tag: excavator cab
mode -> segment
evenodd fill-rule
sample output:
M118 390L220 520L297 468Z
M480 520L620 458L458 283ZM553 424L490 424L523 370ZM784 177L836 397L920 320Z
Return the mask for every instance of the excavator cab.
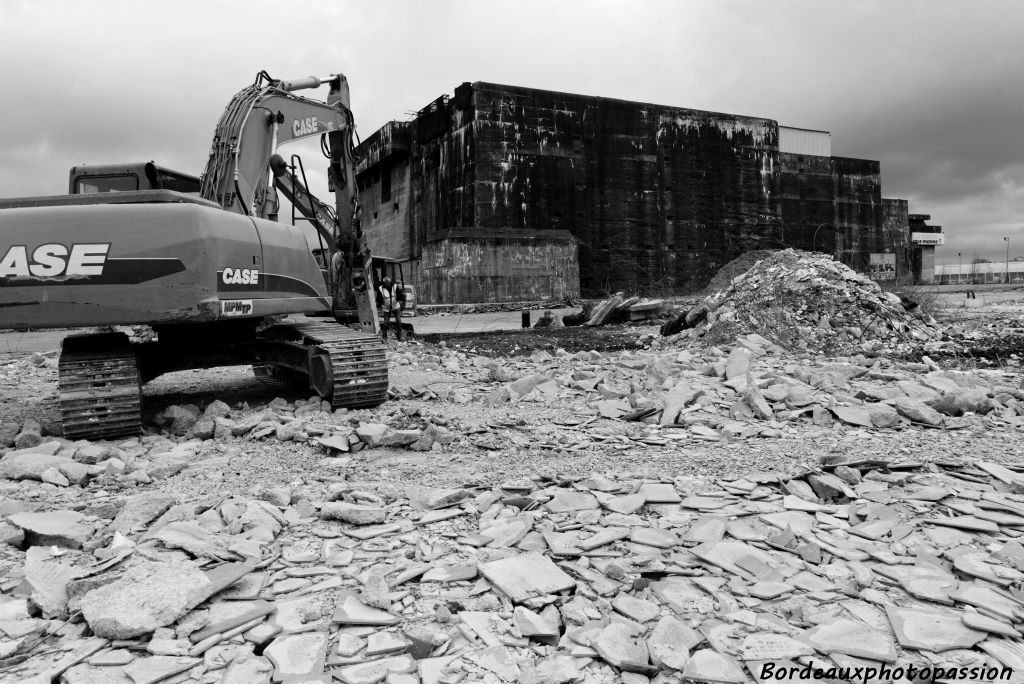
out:
M79 165L71 168L69 176L69 194L86 194L148 190L169 190L198 196L200 192L200 181L198 177L161 167L150 161L130 164Z

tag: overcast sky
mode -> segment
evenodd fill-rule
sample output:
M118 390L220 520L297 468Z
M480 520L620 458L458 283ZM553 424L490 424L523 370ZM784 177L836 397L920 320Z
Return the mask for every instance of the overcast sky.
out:
M1020 0L954 2L949 0L791 1L507 1L465 0L333 2L193 1L158 2L0 0L0 72L4 80L0 112L0 196L66 193L68 168L75 164L153 160L165 166L198 174L205 164L214 125L231 96L264 69L279 79L344 72L349 79L358 131L365 137L389 119L402 118L465 81L488 81L771 118L787 125L831 131L833 154L881 161L883 196L909 199L911 213L927 213L947 232L947 246L938 250L938 261L956 263L958 253L1003 258L1003 235L1011 237L1011 257L1024 254L1024 7Z

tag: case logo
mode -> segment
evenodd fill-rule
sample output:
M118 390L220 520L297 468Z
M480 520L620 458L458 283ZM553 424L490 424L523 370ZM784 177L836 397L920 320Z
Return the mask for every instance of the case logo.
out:
M223 269L221 276L222 283L228 285L257 285L259 280L259 269L237 269L228 267Z
M293 135L297 137L315 133L319 130L319 124L316 116L295 120L292 125Z
M30 253L25 245L11 245L0 259L0 278L17 277L35 277L40 278L64 276L95 276L102 275L110 247L110 243L77 243L70 246L58 243L40 244Z

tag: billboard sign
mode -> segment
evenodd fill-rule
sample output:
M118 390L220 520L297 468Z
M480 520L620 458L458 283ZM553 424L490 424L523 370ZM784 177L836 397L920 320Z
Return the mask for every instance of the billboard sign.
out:
M944 233L931 233L913 232L911 235L911 243L918 245L929 245L931 246L944 245Z
M871 253L869 256L869 274L872 279L876 281L891 281L896 279L896 255L892 253Z

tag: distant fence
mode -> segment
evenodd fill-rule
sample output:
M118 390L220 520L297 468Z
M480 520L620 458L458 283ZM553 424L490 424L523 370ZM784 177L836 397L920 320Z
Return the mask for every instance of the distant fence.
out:
M1024 262L1009 262L1007 272L1007 263L992 263L939 265L935 266L933 283L941 285L960 284L998 284L1002 283L1019 284L1024 284Z

